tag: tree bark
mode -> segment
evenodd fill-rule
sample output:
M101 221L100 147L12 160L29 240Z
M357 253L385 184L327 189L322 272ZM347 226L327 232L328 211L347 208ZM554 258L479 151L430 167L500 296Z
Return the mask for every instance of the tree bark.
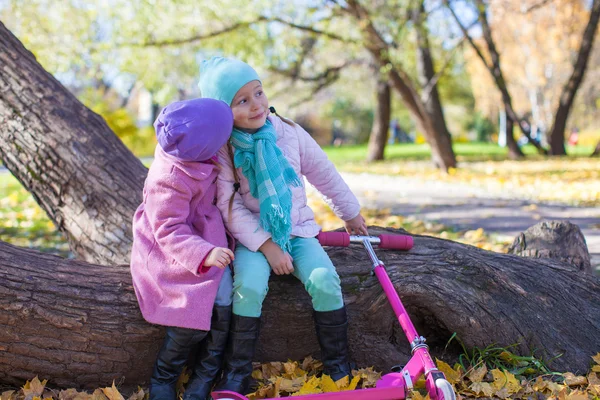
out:
M590 156L592 157L599 156L600 154L600 141L599 141L596 146L594 150Z
M582 42L579 50L578 55L573 67L573 71L561 94L552 129L550 135L550 146L552 155L566 155L565 145L564 147L566 123L574 101L575 96L584 77L591 52L598 25L600 18L600 0L594 0L591 9L589 21L583 34Z
M410 76L396 63L392 62L389 56L389 46L376 29L366 9L356 0L348 0L347 4L349 13L356 19L361 29L365 47L383 70L389 71L389 76L392 86L400 95L405 105L411 113L417 125L418 129L422 132L431 148L432 160L437 167L445 171L456 166L456 158L449 139L448 131L443 120L438 120L439 115L432 115L421 99L413 85Z
M600 280L589 274L574 273L571 265L549 259L531 259L486 251L470 246L431 237L415 236L415 248L408 252L385 250L377 251L420 334L426 337L434 357L454 360L462 350L456 347L443 348L455 332L467 347L484 347L492 343L503 347L518 343L517 351L527 356L535 349L535 355L547 361L560 354L549 366L559 371L584 372L589 367L590 357L600 350ZM37 375L60 387L92 388L122 381L124 389L147 384L156 353L162 341L163 330L145 322L140 315L127 267L95 265L57 257L0 243L0 269L4 278L0 282L2 297L0 304L0 382L18 385ZM350 320L349 336L352 355L359 367L373 366L385 372L393 365L405 363L409 357L410 348L376 278L371 275L370 260L361 247L326 249L340 275ZM261 335L256 361L300 359L310 354L318 357L318 346L314 332L311 301L300 282L290 276L273 276L263 310ZM370 227L372 234L400 232Z
M543 221L531 227L517 236L508 251L509 253L527 257L546 258L550 258L563 261L573 266L574 271L593 274L589 251L583 234L577 226L567 221Z
M32 54L0 23L0 130L0 157L8 169L34 197L60 231L66 234L73 252L83 259L91 262L116 264L127 263L132 239L130 223L134 210L141 201L142 189L147 170L113 133L102 118L84 106L63 86L39 65Z
M437 139L442 147L447 148L452 148L452 141L451 136L446 124L437 84L437 79L434 66L433 58L431 54L427 28L424 20L426 16L424 8L424 2L420 1L418 5L412 10L412 19L415 26L417 42L417 69L418 79L421 87L426 88L423 92L421 96L427 115L431 117L435 130L438 134Z
M375 112L375 116L373 125L369 140L367 155L367 161L370 162L384 159L384 153L387 142L390 123L391 109L391 92L389 82L387 77L379 77L377 81L377 104Z
M468 32L467 28L463 26L458 17L450 5L448 0L444 0L447 7L450 11L461 30L480 59L484 64L490 73L497 87L501 94L502 100L507 117L506 133L507 135L507 145L510 158L522 158L524 155L514 139L513 123L517 123L524 135L528 138L529 142L537 148L540 154L546 154L546 150L538 143L531 138L531 124L525 119L518 116L513 107L512 103L512 99L502 72L500 61L500 54L495 46L487 16L487 7L482 0L475 0L480 24L481 22L482 32L492 62L491 66L487 61L481 50L474 41Z

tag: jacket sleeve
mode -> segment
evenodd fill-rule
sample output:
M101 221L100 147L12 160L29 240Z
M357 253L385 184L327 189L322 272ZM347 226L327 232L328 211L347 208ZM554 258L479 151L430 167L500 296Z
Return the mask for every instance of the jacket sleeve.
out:
M301 170L302 174L307 178L308 182L315 186L324 197L326 202L336 215L340 218L345 221L349 220L357 216L360 212L360 205L357 199L325 153L312 137L300 126L297 123L295 129L299 144Z
M221 213L226 226L233 237L250 250L256 252L264 242L272 236L260 226L259 218L245 206L239 190L234 194L231 212L229 207L230 199L234 192L233 186L235 181L233 173L234 168L228 152L227 144L220 149L218 154L220 169L217 181L217 188L218 198L217 205ZM240 173L239 178L243 179Z
M145 210L157 244L165 255L197 276L209 269L199 267L211 250L216 247L191 230L192 229L186 222L190 212L190 202L193 193L187 184L181 181L174 171L167 175L162 175L149 182L145 190Z

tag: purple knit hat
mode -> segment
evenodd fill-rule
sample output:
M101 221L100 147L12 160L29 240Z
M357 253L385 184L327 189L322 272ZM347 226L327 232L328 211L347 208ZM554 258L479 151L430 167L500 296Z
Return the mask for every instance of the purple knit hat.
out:
M195 99L171 103L162 110L154 124L159 145L168 154L185 161L205 161L213 157L229 138L233 127L233 115L230 107L223 101L206 98Z

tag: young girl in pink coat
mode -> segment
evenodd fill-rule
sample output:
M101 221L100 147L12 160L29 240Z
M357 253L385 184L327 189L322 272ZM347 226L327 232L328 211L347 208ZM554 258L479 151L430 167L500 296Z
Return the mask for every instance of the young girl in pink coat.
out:
M216 205L216 184L219 168L215 157L218 150L229 138L233 122L231 109L224 102L210 99L195 99L171 104L163 109L155 123L158 145L143 189L143 201L132 218L134 239L131 260L131 272L135 291L142 314L148 322L166 326L166 336L156 361L151 379L150 399L176 400L175 384L193 349L200 345L184 399L206 400L221 365L231 319L232 279L229 264L234 258L220 212Z
M324 372L336 380L351 374L347 344L347 319L339 277L331 261L315 237L320 229L308 204L302 175L325 196L333 210L344 222L348 232L367 235L367 229L357 200L318 144L297 124L276 116L269 116L268 101L257 73L248 64L235 60L217 57L203 62L199 84L203 97L218 99L230 105L234 118L234 128L230 139L231 147L225 147L218 153L223 167L218 179L219 195L218 204L228 228L237 241L235 253L233 314L223 380L217 385L218 390L229 390L245 393L252 370L252 360L258 336L262 304L267 293L270 273L295 275L304 285L312 299L317 337L320 343Z

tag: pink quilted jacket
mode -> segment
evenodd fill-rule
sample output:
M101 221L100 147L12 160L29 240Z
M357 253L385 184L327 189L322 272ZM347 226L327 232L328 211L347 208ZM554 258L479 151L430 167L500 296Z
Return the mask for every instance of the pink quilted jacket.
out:
M325 200L337 216L344 220L352 219L360 213L360 206L356 198L321 148L300 125L291 126L283 122L278 116L268 116L277 131L277 144L298 175L303 176L324 195ZM226 225L231 234L242 244L252 251L256 251L271 235L259 226L259 201L250 194L248 182L239 167L237 171L240 181L240 190L235 194L231 214L229 216L229 201L233 192L234 179L232 162L226 145L219 150L219 162L222 166L218 179L218 205ZM292 187L293 204L291 215L293 226L291 235L301 237L315 237L321 228L315 221L313 212L307 204L307 197L304 182L302 187Z

